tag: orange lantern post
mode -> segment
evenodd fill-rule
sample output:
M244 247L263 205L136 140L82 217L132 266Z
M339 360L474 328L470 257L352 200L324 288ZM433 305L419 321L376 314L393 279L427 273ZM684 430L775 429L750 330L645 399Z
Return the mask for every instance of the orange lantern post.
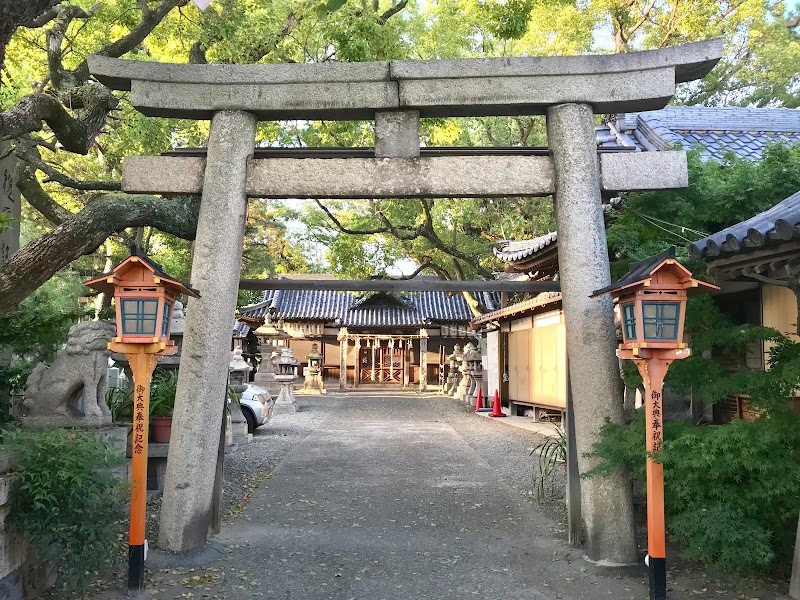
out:
M647 483L648 556L646 560L649 570L650 600L666 600L666 564L663 465L655 461L654 455L663 448L663 380L672 361L689 357L690 350L683 341L683 332L687 295L718 290L718 287L692 278L691 273L675 259L675 247L661 254L631 265L629 272L610 287L595 291L592 297L607 294L612 295L620 308L623 342L617 351L617 356L635 361L645 386L646 449L648 454L646 467Z
M200 297L197 291L165 274L158 264L134 250L133 254L102 277L88 281L84 285L115 296L117 335L109 345L109 350L127 355L133 375L134 390L131 482L132 486L130 514L128 596L138 596L144 589L144 562L146 555L145 531L149 414L150 380L159 357L176 354L177 348L170 339L170 330L172 307L177 296L184 294L194 297Z

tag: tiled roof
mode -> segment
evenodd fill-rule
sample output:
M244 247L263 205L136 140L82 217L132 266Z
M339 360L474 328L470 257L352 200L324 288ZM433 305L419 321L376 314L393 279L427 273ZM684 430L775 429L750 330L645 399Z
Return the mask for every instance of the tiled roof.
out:
M498 242L498 247L493 249L494 255L505 262L513 262L521 260L530 256L557 241L557 232L551 232L541 236L525 240L502 240Z
M631 264L627 273L617 281L606 287L593 292L592 297L611 292L649 278L653 270L665 260L675 257L676 248L674 246L659 254Z
M800 142L800 110L791 109L679 106L670 106L657 111L625 114L596 129L599 147L619 145L633 146L642 151L666 150L680 144L686 150L699 146L701 158L705 160L722 160L727 152L733 151L739 157L750 160L759 160L768 143L780 143L789 145Z
M782 109L724 107L670 106L660 110L616 115L603 125L595 128L598 147L632 147L639 151L660 151L672 149L678 144L687 150L698 146L703 160L722 160L727 152L733 151L739 157L750 160L760 160L768 143L800 144L800 109ZM537 262L538 256L550 252L550 244L557 244L557 232L552 232L532 240L500 241L493 254L509 264L509 271L532 271L532 266L541 267ZM736 234L732 230L747 224L752 227L752 219L695 243L692 252L706 254L706 246L710 239L712 250ZM773 225L769 225L761 234L768 237ZM772 218L782 218L789 221L795 216L791 214ZM746 227L744 234L737 236L740 244L747 231ZM736 246L731 240L728 244L732 251ZM758 225L765 228L768 224L761 220ZM785 211L790 208L788 204L778 210Z
M358 296L351 293L322 290L280 290L275 291L265 291L260 303L240 308L240 314L252 317L264 317L269 310L275 319L281 319L288 322L309 321L325 321L337 326L364 328L417 327L431 324L450 323L468 323L474 316L463 295L436 291L406 293L375 293ZM481 302L491 311L500 305L496 294L483 292L478 294ZM245 336L250 329L241 323L238 329Z
M753 217L700 240L690 246L690 252L693 258L711 260L748 252L767 247L782 244L796 237L795 227L800 225L800 191L769 209Z

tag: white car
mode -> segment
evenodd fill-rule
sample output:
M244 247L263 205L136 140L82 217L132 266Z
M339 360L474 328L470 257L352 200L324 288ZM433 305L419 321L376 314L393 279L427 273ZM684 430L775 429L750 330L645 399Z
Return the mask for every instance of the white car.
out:
M272 414L272 409L274 402L268 391L264 389L248 383L247 389L241 393L240 407L248 425L248 433L253 433L255 429L259 427L268 421Z

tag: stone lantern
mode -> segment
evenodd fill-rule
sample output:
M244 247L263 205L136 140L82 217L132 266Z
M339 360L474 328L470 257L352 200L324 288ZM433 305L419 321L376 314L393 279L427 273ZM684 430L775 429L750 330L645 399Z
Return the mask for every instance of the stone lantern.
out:
M246 390L248 374L253 368L244 360L242 349L237 347L232 351L232 359L229 365L229 385L235 391L240 393Z
M482 383L482 356L480 350L473 346L470 350L464 352L463 359L466 364L466 368L470 379L469 386L465 391L463 398L464 402L470 406L474 406L477 399L478 391Z
M280 384L275 376L273 359L278 346L277 342L286 340L290 337L288 333L279 326L276 327L272 322L270 313L267 313L266 322L261 326L257 328L254 332L259 342L259 351L262 358L257 373L253 382L256 385L268 391L273 396L279 392L281 388Z
M319 347L317 343L312 343L311 350L307 356L308 368L303 388L307 393L314 394L325 394L324 384L322 376L322 362L323 356L319 351Z
M280 391L275 403L274 410L275 413L286 412L296 412L298 408L293 389L294 383L297 378L297 370L299 363L293 354L293 350L287 347L283 347L279 355L272 361L276 369L274 377L280 386Z
M463 353L459 344L455 344L453 353L449 357L449 371L445 391L445 395L452 395L455 391L461 378L461 375L458 369L458 367L462 361Z
M478 400L478 392L483 384L483 357L479 348L475 348L469 354L465 354L464 357L467 362L467 367L472 378L472 384L469 389L465 402L470 406L475 406Z
M232 359L229 365L229 387L235 392L240 394L247 389L248 381L248 376L252 368L243 358L241 348L237 348L233 350ZM230 406L230 415L232 443L240 445L248 443L252 440L252 436L248 431L248 425L238 402L231 401Z
M461 361L458 366L458 370L461 375L460 380L453 395L454 399L463 400L466 392L471 386L472 381L468 369L468 365L465 357L474 350L475 346L470 342L465 345L462 353L461 354Z

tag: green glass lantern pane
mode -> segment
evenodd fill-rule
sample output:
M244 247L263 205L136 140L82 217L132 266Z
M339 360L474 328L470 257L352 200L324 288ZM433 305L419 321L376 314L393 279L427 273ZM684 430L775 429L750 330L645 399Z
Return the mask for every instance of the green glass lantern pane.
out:
M162 328L161 337L167 337L170 328L170 324L172 305L169 303L165 303L163 319L162 320Z
M643 314L645 319L652 318L657 318L657 303L643 303Z
M644 335L646 339L658 339L657 325L653 322L654 323L647 323L647 321L644 325Z
M664 323L662 327L662 333L661 337L664 339L676 339L677 329L676 325L673 323Z
M121 307L123 326L123 335L143 335L154 336L156 329L156 317L158 306L158 300L154 299L143 299L127 298L122 300Z

